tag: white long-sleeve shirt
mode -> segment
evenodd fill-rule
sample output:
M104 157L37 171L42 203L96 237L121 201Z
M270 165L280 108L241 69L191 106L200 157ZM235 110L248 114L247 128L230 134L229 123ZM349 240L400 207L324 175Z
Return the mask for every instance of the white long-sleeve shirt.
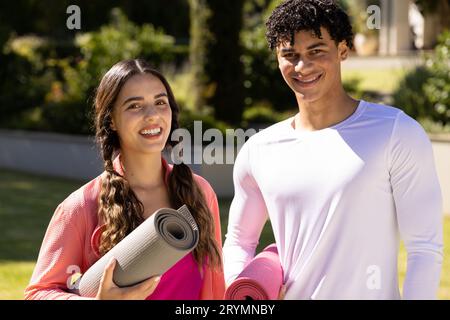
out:
M442 231L442 197L434 163L431 143L420 124L397 108L361 101L351 116L334 126L316 131L297 131L291 125L293 118L278 123L251 137L238 153L233 174L235 195L230 208L228 229L223 251L226 283L230 283L243 269L246 263L254 257L261 232L266 220L270 218L283 270L286 289L285 299L400 299L397 260L400 237L404 241L408 256L406 276L403 289L403 299L435 299L439 283L443 254Z

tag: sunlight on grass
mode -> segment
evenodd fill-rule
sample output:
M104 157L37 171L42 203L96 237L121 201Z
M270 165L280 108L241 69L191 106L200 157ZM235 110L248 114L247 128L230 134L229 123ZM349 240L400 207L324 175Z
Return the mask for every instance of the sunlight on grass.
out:
M34 262L16 262L0 261L0 299L23 299L23 293L25 288L28 284L35 264Z
M342 70L342 77L344 82L353 79L360 79L361 81L359 84L359 89L363 91L373 91L390 94L393 93L396 88L402 79L406 71L402 69L373 69L355 70Z

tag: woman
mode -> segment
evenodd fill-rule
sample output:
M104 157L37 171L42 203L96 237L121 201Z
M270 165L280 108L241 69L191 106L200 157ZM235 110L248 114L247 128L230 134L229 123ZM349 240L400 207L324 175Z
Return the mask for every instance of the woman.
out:
M200 237L198 246L160 277L153 277L137 285L126 288L118 288L111 279L116 261L111 261L105 269L96 299L222 299L224 291L224 282L221 258L221 234L218 204L216 195L206 180L192 173L186 164L168 165L162 156L163 149L174 145L169 138L174 130L178 128L178 116L179 110L168 82L159 72L153 69L144 60L125 60L116 64L105 74L96 92L95 105L96 136L102 152L105 172L73 193L57 207L46 233L31 281L25 292L25 299L83 299L77 295L69 292L70 276L75 272L84 272L101 257L159 208L165 207L178 208L183 204L187 205L199 225Z

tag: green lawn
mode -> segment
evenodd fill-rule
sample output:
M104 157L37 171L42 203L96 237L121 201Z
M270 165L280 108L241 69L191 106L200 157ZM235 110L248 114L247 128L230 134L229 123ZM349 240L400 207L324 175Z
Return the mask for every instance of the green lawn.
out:
M22 299L24 289L30 278L45 230L56 206L75 189L81 186L84 182L38 176L9 171L0 170L0 233L3 237L0 237L0 299ZM450 257L450 217L445 218L445 255L439 298L444 299L450 299L450 261L446 258ZM227 222L227 214L230 203L230 199L220 199L220 205L222 220L222 234L225 235ZM269 223L264 229L257 251L274 241ZM399 258L400 279L402 283L406 268L406 255L402 246Z
M365 91L370 91L388 94L392 94L407 71L403 69L372 69L368 68L370 69L358 70L357 69L347 70L343 69L342 74L342 78L344 82L354 79L360 79L359 86L360 90Z

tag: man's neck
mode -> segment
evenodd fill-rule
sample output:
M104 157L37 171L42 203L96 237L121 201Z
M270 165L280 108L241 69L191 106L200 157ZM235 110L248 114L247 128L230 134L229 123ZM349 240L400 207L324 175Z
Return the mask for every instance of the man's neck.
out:
M337 124L343 121L352 115L355 111L359 103L359 101L352 98L344 92L343 94L331 97L331 96L312 102L305 102L298 98L297 99L299 108L299 112L294 119L293 126L296 130L303 131L311 131L320 130Z

